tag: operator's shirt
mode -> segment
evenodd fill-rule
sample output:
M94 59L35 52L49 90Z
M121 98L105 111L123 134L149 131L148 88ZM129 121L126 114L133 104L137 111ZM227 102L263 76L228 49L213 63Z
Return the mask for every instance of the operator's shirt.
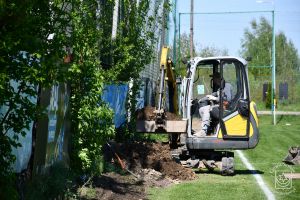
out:
M225 86L223 90L223 99L227 101L231 101L232 99L233 93L232 89L233 91L232 85L229 83L225 83Z
M231 84L229 83L225 83L225 86L223 90L223 96L222 94L223 100L227 101L231 101L233 96L233 89ZM212 95L217 97L218 98L217 102L219 102L220 98L219 92L220 94L220 88L218 91L212 94Z

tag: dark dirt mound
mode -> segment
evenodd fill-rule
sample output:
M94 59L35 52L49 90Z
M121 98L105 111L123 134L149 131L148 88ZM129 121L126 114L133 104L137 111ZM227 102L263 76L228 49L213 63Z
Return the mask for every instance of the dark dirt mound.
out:
M95 178L94 182L93 180L93 185L96 189L96 199L115 200L133 200L146 199L145 194L145 188L142 183L135 180L130 176L124 176L114 173L107 173L99 177Z
M196 178L195 174L191 169L185 168L181 165L173 160L170 153L169 145L165 144L157 143L142 142L122 143L122 144L111 142L111 148L107 145L104 151L105 158L107 162L113 162L117 166L117 158L112 154L117 153L118 155L126 165L127 169L134 173L137 177L134 176L129 173L126 175L122 175L115 173L107 173L97 178L93 181L93 185L96 189L96 199L122 199L126 200L147 199L146 191L148 187L165 187L171 184L174 184L184 180L192 180Z
M172 179L185 180L193 180L195 177L195 173L190 169L184 167L180 164L175 162L172 158L170 153L169 144L154 143L138 142L132 142L134 143L118 144L114 144L112 145L114 149L121 158L123 160L126 162L126 166L131 170L137 173L142 169L153 169L156 171L160 172L163 176L168 177Z
M181 118L175 114L170 112L166 112L166 119L171 121L174 120L181 120Z
M155 107L153 107L147 106L147 107L137 110L137 120L147 120L147 121L151 120L155 120L155 115L154 110L155 112ZM181 118L175 114L170 112L166 112L166 116L165 116L167 120L180 120Z
M122 175L112 172L103 174L102 176L94 178L92 185L95 189L94 199L117 200L137 200L148 199L146 193L147 187L165 187L169 185L174 183L178 183L178 181L175 181L169 178L163 178L161 173L156 171L152 169L142 169L139 173L143 175L143 180L137 180L134 176L130 175ZM88 196L88 191L82 190L82 197ZM80 199L85 199L84 197Z
M140 120L154 120L155 118L155 113L154 115L155 108L153 107L147 106L147 107L137 110L137 119Z

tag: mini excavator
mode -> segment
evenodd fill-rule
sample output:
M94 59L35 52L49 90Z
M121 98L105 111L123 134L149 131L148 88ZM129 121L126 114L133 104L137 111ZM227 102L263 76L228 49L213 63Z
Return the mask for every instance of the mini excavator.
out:
M151 120L137 120L136 128L137 132L146 133L162 133L169 134L169 141L173 158L177 160L186 167L199 168L206 168L209 170L219 169L222 175L234 175L234 152L231 150L242 150L255 148L259 140L258 120L256 104L250 100L250 96L247 66L247 61L242 58L228 56L216 57L195 57L186 62L186 73L184 79L176 78L172 61L168 56L169 47L163 47L161 55L160 66L160 70L159 89L157 101L157 106L154 112L155 118ZM202 136L195 136L197 132L202 129L202 119L198 109L203 106L200 99L215 92L219 92L219 102L208 101L208 105L219 108L216 110L210 109L210 125L206 135ZM225 101L222 96L225 84L231 84L231 97L230 101ZM181 119L167 119L166 111L179 115ZM220 77L220 84L217 86L211 78L217 72ZM165 104L168 97L169 105Z

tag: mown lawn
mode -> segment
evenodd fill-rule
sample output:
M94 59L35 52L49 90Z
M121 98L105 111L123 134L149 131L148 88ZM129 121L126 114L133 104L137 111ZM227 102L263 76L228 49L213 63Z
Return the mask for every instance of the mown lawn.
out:
M272 125L272 116L264 116L260 118L260 123L259 127L260 133L260 141L257 147L252 150L244 151L245 155L252 164L256 169L265 172L261 175L271 190L273 191L277 199L300 199L300 180L292 180L292 186L295 191L287 189L288 190L279 189L275 188L275 171L279 169L281 171L292 171L300 173L300 166L288 166L290 167L283 166L278 168L287 154L288 150L290 146L300 146L300 117L292 116L277 116L277 126Z
M260 118L260 122L259 126L260 132L260 141L257 147L252 150L243 151L245 155L255 168L262 176L267 185L272 191L277 199L300 199L300 180L293 180L292 185L294 189L291 194L291 190L277 190L275 187L275 174L273 168L283 163L281 162L286 155L290 146L300 145L300 117L289 116L277 117L278 122L276 126L272 126L272 116L265 116ZM235 157L236 175L232 177L225 177L218 174L204 173L200 173L197 180L171 186L167 188L151 188L149 191L149 199L161 200L170 199L174 200L178 199L244 199L266 199L261 189L260 189L251 173L246 169L236 154ZM300 172L300 166L291 166L291 169L295 172Z
M149 198L154 200L165 200L169 199L176 200L187 199L191 200L208 199L212 199L216 200L220 199L241 199L245 200L260 199L265 199L263 192L259 188L256 184L254 177L251 174L242 164L238 157L235 158L237 175L225 177L217 173L213 174L209 173L202 173L198 174L198 179L190 182L183 183L166 188L154 188L150 189L149 194Z
M276 110L279 111L298 111L299 113L300 109L300 101L296 103L280 102L278 104ZM265 102L257 101L255 101L256 105L257 105L257 109L260 111L271 111L271 107L266 108Z

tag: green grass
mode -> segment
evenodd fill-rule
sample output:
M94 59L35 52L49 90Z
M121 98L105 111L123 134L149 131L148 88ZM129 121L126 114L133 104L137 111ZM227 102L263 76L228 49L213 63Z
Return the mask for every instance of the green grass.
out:
M283 158L287 155L288 149L291 146L300 145L300 117L288 116L277 116L277 126L272 125L272 116L262 116L260 120L259 128L260 132L260 141L256 149L244 151L245 155L255 168L262 176L264 180L276 197L276 199L300 199L300 180L293 180L292 184L295 190L293 193L284 193L275 189L275 174L271 172L273 168L282 163ZM254 178L241 162L237 155L235 157L236 175L232 177L225 177L218 174L200 173L197 180L196 180L171 186L166 188L151 188L149 191L149 198L154 200L177 199L215 199L241 199L245 200L250 199L266 199L262 191L257 184ZM300 166L291 166L294 172L300 172Z
M294 103L283 102L279 102L277 106L276 110L281 111L295 111L300 112L300 102ZM254 100L257 106L257 109L260 111L271 110L271 108L266 108L265 103L266 102L256 101Z
M300 199L300 180L293 180L292 183L296 191L290 194L285 193L282 191L275 189L275 174L271 172L273 168L281 164L287 153L290 146L300 146L300 117L290 116L277 116L277 126L272 125L272 116L265 116L260 118L260 123L259 127L260 133L260 141L258 145L255 149L251 150L245 151L245 155L256 169L264 172L262 175L263 178L267 183L269 187L275 194L277 199ZM300 166L290 166L293 171L300 173Z
M145 133L144 135L147 141L148 140L153 141L168 142L168 134L163 134L157 133L159 134L153 134Z
M246 200L259 199L265 199L264 195L257 185L254 178L251 174L243 165L237 156L235 159L237 175L231 176L226 177L219 174L204 173L198 174L198 179L196 180L171 186L166 188L151 188L149 191L149 198L155 200L166 200L170 199L175 200L187 199L191 200L195 199L212 199L216 200L233 199L239 200L240 199Z

